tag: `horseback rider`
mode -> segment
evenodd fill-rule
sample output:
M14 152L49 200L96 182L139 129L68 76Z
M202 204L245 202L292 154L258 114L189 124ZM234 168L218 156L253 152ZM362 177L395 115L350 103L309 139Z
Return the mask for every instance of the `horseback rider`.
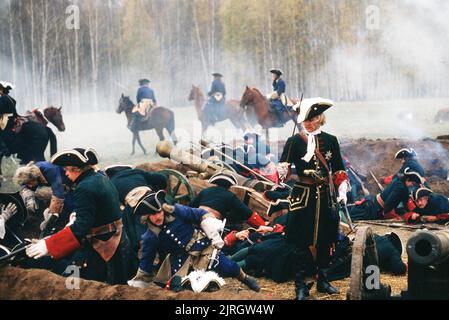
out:
M130 123L129 122L128 128L132 131L136 130L140 119L147 113L145 112L150 112L152 108L157 106L157 103L154 91L150 86L150 80L146 79L140 79L139 82L139 87L136 98L137 102L137 108L133 111Z
M283 74L282 70L274 68L269 71L272 73L273 84L272 82L273 92L269 95L269 99L272 106L277 116L280 123L284 123L284 119L283 114L285 110L286 106L286 102L287 102L285 94L286 90L286 83L281 77Z
M225 107L225 102L226 90L224 82L222 80L223 75L219 73L213 73L214 80L212 82L210 91L208 93L209 99L207 103L204 108L204 114L209 118L209 122L213 123L219 121L223 118Z

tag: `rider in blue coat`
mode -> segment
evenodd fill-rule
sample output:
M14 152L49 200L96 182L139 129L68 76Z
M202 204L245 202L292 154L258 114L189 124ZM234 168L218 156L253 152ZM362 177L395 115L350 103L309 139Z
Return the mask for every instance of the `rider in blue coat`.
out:
M204 108L204 114L208 119L210 123L214 123L221 120L223 118L225 110L225 106L226 90L224 82L222 80L223 75L219 73L213 73L214 80L213 80L210 91L208 93L209 99L207 103Z
M285 123L283 113L285 110L285 101L286 83L281 77L283 73L281 69L271 69L270 71L272 74L273 84L272 82L273 90L270 100L271 104L277 115L280 123Z
M157 103L154 91L149 85L150 84L150 80L146 79L142 79L140 80L139 81L139 88L136 95L137 103L138 104L144 99L148 99L152 100L153 104L157 106ZM132 131L136 130L141 116L138 111L137 112L132 113L132 115L131 120L128 126L128 128Z

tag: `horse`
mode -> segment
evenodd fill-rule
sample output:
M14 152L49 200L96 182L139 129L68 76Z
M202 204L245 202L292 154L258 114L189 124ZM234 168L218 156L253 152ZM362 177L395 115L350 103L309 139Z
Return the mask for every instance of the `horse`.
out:
M45 161L44 153L50 141L50 153L52 157L57 151L57 139L51 128L46 125L51 122L60 132L66 131L61 111L62 107L58 108L51 106L41 111L37 108L27 112L25 116L19 116L20 127L14 128L14 131L4 132L1 143L2 147L0 151L0 177L2 177L2 168L1 168L3 157L15 154L21 159L21 164L26 164L31 161Z
M132 133L133 134L132 143L132 151L131 155L135 155L135 142L137 141L142 150L146 154L146 150L143 146L140 139L139 131L155 129L160 141L164 140L163 128L166 129L172 138L174 144L177 145L177 139L174 133L175 125L175 119L173 111L160 105L152 110L150 116L140 121L136 128ZM116 111L119 115L124 111L127 119L127 125L131 123L132 110L135 105L128 96L124 96L123 92L119 101L119 105Z
M248 129L248 126L246 125L247 121L252 119L245 114L245 110L240 109L238 104L240 104L238 100L226 100L225 103L226 109L226 113L223 118L218 121L219 122L229 119L232 123L236 129L241 129L244 131ZM206 131L209 126L213 126L216 122L210 122L209 118L205 116L204 117L203 108L206 102L206 99L203 93L199 87L193 85L189 95L188 100L190 101L194 101L194 103L198 118L202 125L202 134Z
M258 89L246 86L246 88L241 99L240 106L241 108L246 109L251 106L256 115L258 122L262 127L262 128L267 130L274 127L281 127L289 120L296 121L296 114L289 112L287 108L283 111L283 123L279 123L278 117L277 116L273 109L272 109L268 100Z
M445 108L438 110L438 111L434 118L434 123L442 123L445 121L449 121L449 108Z

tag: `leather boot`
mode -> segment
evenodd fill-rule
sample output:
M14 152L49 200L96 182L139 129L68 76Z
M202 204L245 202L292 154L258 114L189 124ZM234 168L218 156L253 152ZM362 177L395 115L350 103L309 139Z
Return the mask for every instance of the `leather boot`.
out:
M260 291L260 287L257 280L243 272L242 268L238 277L238 278L241 282L248 286L251 290L258 292Z
M317 287L317 291L321 293L334 294L338 294L339 292L337 289L330 284L327 278L327 269L319 269L318 272Z
M306 285L304 279L304 273L302 272L298 272L295 277L295 286L296 300L307 300L307 299L309 296L309 289Z

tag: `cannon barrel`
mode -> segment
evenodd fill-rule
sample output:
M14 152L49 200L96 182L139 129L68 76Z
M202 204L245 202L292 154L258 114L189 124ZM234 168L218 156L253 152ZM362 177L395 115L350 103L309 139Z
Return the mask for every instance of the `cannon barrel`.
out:
M223 172L232 175L237 179L238 185L251 187L258 191L265 191L265 184L256 180L246 178L220 166L202 159L194 154L185 151L174 146L168 141L160 141L156 147L156 151L162 158L168 158L181 163L190 169L198 172L201 178L207 178L218 172Z
M407 253L410 261L418 265L431 265L435 266L440 264L449 258L449 230L442 230L437 232L423 231L418 231L410 237L407 243Z

